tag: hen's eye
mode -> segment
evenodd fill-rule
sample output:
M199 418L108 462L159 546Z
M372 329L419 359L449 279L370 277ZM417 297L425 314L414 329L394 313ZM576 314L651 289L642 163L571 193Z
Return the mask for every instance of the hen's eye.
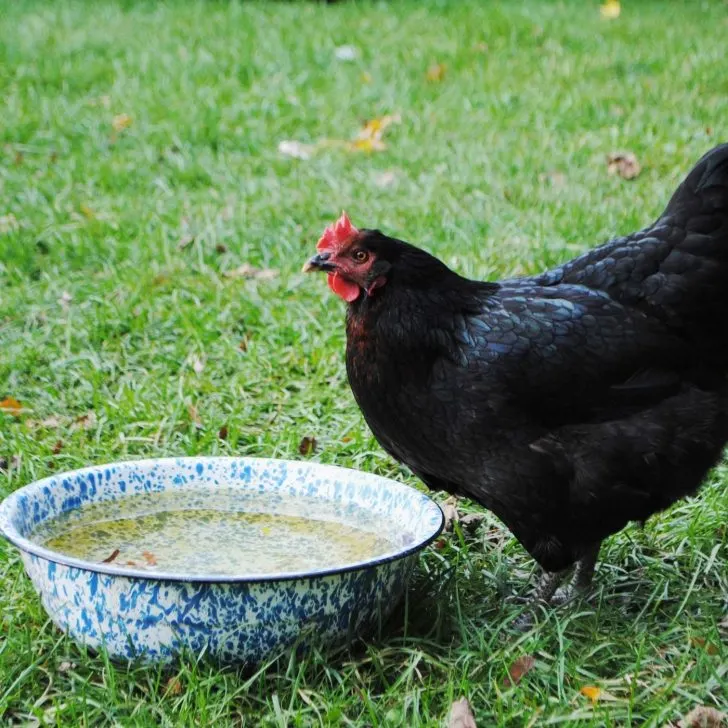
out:
M369 258L369 254L365 251L360 249L353 252L353 257L356 262L361 263L365 262Z

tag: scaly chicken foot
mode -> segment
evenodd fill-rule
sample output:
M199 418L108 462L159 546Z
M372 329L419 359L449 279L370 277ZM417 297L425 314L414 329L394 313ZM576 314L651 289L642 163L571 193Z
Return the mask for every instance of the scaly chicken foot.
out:
M561 586L569 570L557 572L545 572L536 588L534 596L537 601L541 601L556 605L563 604L587 592L591 585L594 577L596 563L600 549L601 544L596 544L587 551L576 563L572 579L568 585Z

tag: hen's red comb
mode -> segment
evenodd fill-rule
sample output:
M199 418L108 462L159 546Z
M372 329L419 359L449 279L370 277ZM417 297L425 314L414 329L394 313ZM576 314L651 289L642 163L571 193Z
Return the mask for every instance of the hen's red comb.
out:
M334 223L326 228L323 233L317 244L317 252L334 252L345 243L349 241L351 237L358 233L358 229L354 227L346 213L342 212L340 218Z

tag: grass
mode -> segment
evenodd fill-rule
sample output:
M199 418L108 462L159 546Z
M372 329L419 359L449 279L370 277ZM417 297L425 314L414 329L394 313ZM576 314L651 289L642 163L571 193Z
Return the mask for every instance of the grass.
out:
M0 496L52 472L123 458L175 454L261 454L297 458L301 437L316 436L315 459L377 472L423 486L383 454L365 427L345 381L343 308L323 284L298 272L323 227L345 207L357 225L376 226L426 247L465 274L484 278L538 271L605 239L641 227L658 214L678 181L699 156L728 135L728 81L725 74L726 13L724 3L626 2L619 20L603 21L594 2L459 2L404 0L395 3L37 2L18 0L0 9L0 398L11 394L27 408L20 417L0 414ZM406 603L383 633L352 651L281 658L253 674L188 657L172 670L117 665L85 653L50 625L12 547L0 545L0 720L6 725L439 726L453 699L468 696L480 725L664 726L699 704L728 709L728 648L719 626L728 602L728 472L720 467L701 496L611 539L605 547L594 601L545 613L533 631L520 634L510 625L519 608L503 603L503 594L525 589L533 563L492 517L473 535L458 531L422 557ZM307 161L281 157L280 140L351 139L364 120L390 113L403 116L386 134L387 150L369 155L327 146ZM606 175L605 155L617 149L635 152L644 170L631 182ZM274 280L250 280L223 275L244 263L280 272ZM514 687L503 681L515 659L535 655L535 667ZM347 43L360 49L355 61L335 61L334 46ZM610 693L593 704L579 690L590 684ZM77 427L34 422L56 416L73 421L92 411ZM440 82L425 77L434 62L446 66Z

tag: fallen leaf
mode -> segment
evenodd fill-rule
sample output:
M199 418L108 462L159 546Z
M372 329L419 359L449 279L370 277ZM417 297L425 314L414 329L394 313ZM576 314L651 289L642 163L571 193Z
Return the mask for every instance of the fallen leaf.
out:
M457 509L457 499L453 496L449 496L444 502L440 502L439 505L445 517L444 531L449 531L452 527L453 523L459 520L459 513Z
M401 117L398 113L368 120L359 132L354 140L347 144L350 149L362 151L380 151L386 149L386 145L382 140L383 133L392 125L401 121Z
M678 728L720 728L728 724L728 716L712 707L706 706L698 706L689 712L682 720L678 722Z
M477 728L473 712L468 701L464 696L451 705L447 723L447 728Z
M446 543L445 539L440 538L433 543L433 547L437 550L441 550L445 548L446 544Z
M341 442L346 444L352 441L352 438L349 436L345 436L341 438Z
M315 438L311 436L304 436L299 445L299 453L304 456L309 456L315 452L317 446L317 442Z
M547 182L553 187L559 189L565 186L566 180L566 175L561 172L553 171L555 172L551 172L539 175L539 180L542 182Z
M62 418L56 415L52 415L41 420L29 419L25 421L26 426L31 429L54 429L66 423L68 418Z
M228 429L227 425L224 425L219 429L218 434L218 438L221 440L227 440L228 436Z
M245 337L240 340L238 345L238 349L243 352L246 352L248 348L248 344L250 337L246 335Z
M351 61L355 60L358 56L358 51L356 47L349 45L344 45L336 48L335 51L335 56L337 60L344 61Z
M382 188L386 188L391 186L395 184L397 177L396 173L392 170L388 170L380 173L375 176L374 181L376 186Z
M508 671L508 675L504 681L505 686L517 685L521 681L523 677L531 671L535 665L535 658L531 655L523 655L516 660L510 667Z
M0 401L0 410L16 417L20 415L24 408L22 404L18 400L11 396L9 396Z
M157 565L157 560L153 553L147 551L143 551L142 555L147 565L152 566Z
M289 140L283 140L278 145L278 150L280 154L299 159L306 160L310 158L316 150L316 146L295 141Z
M58 301L58 302L64 310L68 310L71 303L73 299L72 295L68 291L63 291Z
M621 12L621 6L619 0L607 0L600 6L600 13L602 18L611 20L619 17Z
M279 272L275 269L259 269L247 263L244 263L236 268L223 273L224 276L230 278L240 278L264 280L270 280L276 278Z
M127 129L132 125L133 121L132 117L129 114L123 113L117 115L113 117L112 122L112 127L115 132L119 132L123 131Z
M195 236L191 234L184 234L180 239L177 245L177 250L183 250L190 246L195 240Z
M191 364L192 368L197 375L201 374L204 370L205 366L205 362L197 356L193 356L191 359Z
M111 563L117 558L120 553L120 549L115 549L109 556L101 561L101 563Z
M691 640L692 645L703 649L709 655L716 655L719 651L717 647L713 644L709 642L705 639L700 637L692 637Z
M58 440L55 444L52 449L52 454L57 455L62 451L63 447L63 442L62 440Z
M432 82L437 83L441 82L444 78L446 70L446 66L443 64L437 63L431 65L428 69L426 73L426 77L428 81Z
M132 560L128 560L124 562L126 566L131 566L135 567L138 566L137 562L136 562Z
M81 429L86 430L92 429L96 425L97 419L95 414L92 410L76 418L71 426L72 431Z
M81 203L79 207L80 212L88 219L95 219L96 215L92 208L85 204L86 203Z
M634 153L628 152L625 153L618 152L607 155L608 174L612 175L617 174L624 179L630 180L635 178L639 175L641 168Z
M600 698L602 692L600 688L595 686L585 686L580 689L580 693L589 699L594 704L596 704Z
M188 413L192 422L198 427L202 424L197 407L191 404L188 407Z
M172 695L179 695L183 692L183 688L182 683L177 676L172 676L167 680L166 687L166 693Z
M20 226L16 217L11 213L4 215L0 216L0 234L7 234L19 230Z

